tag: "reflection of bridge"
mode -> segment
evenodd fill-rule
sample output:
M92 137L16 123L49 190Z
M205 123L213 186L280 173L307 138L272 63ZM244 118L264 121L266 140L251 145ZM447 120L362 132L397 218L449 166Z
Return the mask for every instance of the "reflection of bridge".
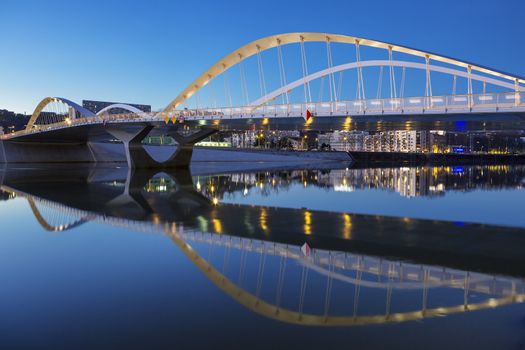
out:
M118 139L124 143L129 167L163 167L186 166L191 158L191 150L195 142L210 135L218 129L275 128L304 128L321 130L346 128L363 117L387 121L395 117L399 120L441 121L467 119L513 121L522 122L525 109L525 78L455 59L397 45L349 36L317 33L290 33L260 39L241 47L223 58L195 80L162 111L157 113L144 113L131 106L121 105L110 106L95 115L72 102L61 98L46 98L37 106L25 130L2 137L6 142L29 143L61 143L77 145L98 139ZM151 132L173 136L183 152L162 163L153 160L141 146L141 141ZM293 67L301 67L301 71L286 69L285 54L294 50L300 61ZM271 71L268 56L276 53L279 83L271 83L276 79L264 73ZM327 57L324 67L313 73L308 72L320 52ZM213 82L222 79L224 84L224 99L219 103ZM372 53L385 55L388 59L362 60L361 53L368 50ZM340 61L348 62L349 47L356 52L350 63L336 64L338 51L344 52ZM232 71L239 70L239 90L232 89ZM306 45L325 45L321 51L318 46L308 60ZM107 113L113 108L128 109L128 114L111 115ZM250 90L256 87L260 96L254 100L250 99ZM201 130L189 137L191 127ZM101 161L91 152L91 160ZM257 67L251 76L250 66ZM196 107L188 108L193 101ZM393 59L394 54L403 59ZM371 89L376 93L371 99ZM205 96L209 96L210 101L204 101ZM9 152L16 152L11 145ZM446 84L452 88L443 89Z
M217 287L251 310L270 318L305 325L355 325L399 322L485 309L525 301L525 285L522 278L496 276L491 272L468 272L466 267L480 267L483 260L500 275L518 274L524 277L522 255L511 251L520 245L522 230L477 225L458 227L452 224L365 216L341 213L320 213L312 211L229 205L215 205L195 191L185 175L161 180L163 192L152 192L155 188L145 185L146 174L124 180L103 175L104 180L96 181L96 174L89 174L87 186L76 174L72 183L65 178L58 184L28 181L33 175L6 174L3 188L28 199L33 213L44 229L56 232L71 230L79 225L94 221L140 231L166 234ZM450 237L444 246L428 238L439 233ZM72 185L80 195L88 190L91 194L80 201L70 196ZM308 255L302 253L299 245L308 240L314 248ZM278 232L284 217L289 222L288 235ZM478 246L465 251L464 247L474 236ZM435 267L436 261L452 262L453 266ZM397 255L403 259L410 258L413 262L399 262L390 257ZM421 257L411 254L411 250L421 251ZM367 253L375 244L374 257ZM404 239L391 235L401 232ZM455 254L462 256L453 264ZM296 225L297 219L305 225ZM377 237L370 237L374 231Z

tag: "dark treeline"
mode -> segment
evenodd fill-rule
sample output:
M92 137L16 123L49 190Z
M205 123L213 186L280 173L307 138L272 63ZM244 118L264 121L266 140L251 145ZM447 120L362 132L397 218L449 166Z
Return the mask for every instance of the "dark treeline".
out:
M0 125L6 133L11 131L14 129L14 131L24 129L29 120L30 116L29 115L19 114L8 110L0 109Z

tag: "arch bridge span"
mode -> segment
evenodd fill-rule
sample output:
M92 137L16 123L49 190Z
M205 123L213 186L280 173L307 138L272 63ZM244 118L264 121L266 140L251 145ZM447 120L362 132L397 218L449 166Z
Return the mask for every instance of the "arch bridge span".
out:
M394 122L451 123L459 121L492 122L509 125L515 130L525 125L525 78L473 63L390 43L351 36L335 34L302 32L274 35L254 41L230 53L198 77L160 112L145 113L130 105L116 104L105 108L96 114L67 99L50 97L41 101L33 113L25 130L0 136L0 140L14 141L7 146L21 156L30 154L22 143L39 143L43 149L44 144L77 143L83 148L94 139L105 142L117 139L123 143L127 162L129 167L185 167L189 165L194 143L220 130L251 130L259 127L263 128L324 131L333 130L348 130L351 122ZM175 138L184 154L172 159L167 163L159 163L150 158L141 145L150 132ZM306 43L326 43L326 67L312 73L308 71ZM225 82L225 102L221 105L214 103L203 104L200 99L205 93L196 94L205 87L213 88L211 82L221 75ZM299 78L295 77L288 82L283 56L282 46L294 44L300 45L300 63L292 73L303 75ZM262 52L277 49L279 80L273 79L274 86L267 86ZM351 46L355 49L355 61L334 65L332 45L335 43ZM228 70L237 65L240 73L240 88L235 88L233 95L227 78ZM386 59L363 60L360 47L379 49ZM251 57L257 58L257 78L248 78L244 60ZM404 94L408 79L407 68L425 75L411 80L412 94ZM446 84L436 89L436 81L440 82L441 76L451 80L452 91L442 89ZM258 98L250 98L249 80L260 89ZM56 104L64 105L67 110L43 112ZM18 156L4 156L3 162L21 162ZM67 154L66 161L77 161L75 150ZM349 76L343 84L343 72L351 70L358 74ZM127 113L117 114L108 113L115 108L124 109ZM378 67L379 75L377 82L370 69ZM97 157L84 149L85 160ZM319 88L317 100L311 96L314 88ZM242 101L233 103L232 97L242 96ZM186 137L189 130L196 131L193 138ZM297 92L302 89L305 94L298 99ZM438 73L440 79L434 79L434 86L431 76ZM394 53L403 55L402 59L393 57ZM48 162L49 157L44 155L41 162ZM190 107L190 97L195 103L195 108ZM374 99L370 91L377 88ZM329 99L325 95L325 90L329 90ZM283 103L275 102L280 97ZM384 83L383 74L388 77Z
M322 42L327 43L328 64L331 65L332 57L329 47L330 43L338 43L356 46L356 59L358 66L360 61L359 47L364 46L387 50L391 61L393 51L425 60L427 66L433 61L461 68L469 74L475 71L510 83L515 91L524 91L525 78L523 77L469 62L401 45L347 35L309 32L298 32L275 35L256 40L237 49L224 57L208 69L187 86L180 94L176 96L164 110L164 113L172 113L188 99L218 76L248 58L274 48L280 49L283 45L300 44L302 53L303 76L305 75L306 57L304 42ZM279 50L280 60L282 60L282 54ZM360 79L363 79L361 74Z

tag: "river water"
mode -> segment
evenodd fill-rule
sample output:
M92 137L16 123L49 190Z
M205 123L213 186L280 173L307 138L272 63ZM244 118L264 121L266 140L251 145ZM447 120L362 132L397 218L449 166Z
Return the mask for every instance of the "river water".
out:
M248 165L209 164L194 165L190 171L132 171L116 167L51 167L17 166L0 170L0 349L201 349L205 348L256 349L317 349L444 348L525 349L525 190L525 166L507 165L440 167L354 168L341 164L294 167L277 164L259 164L250 171Z

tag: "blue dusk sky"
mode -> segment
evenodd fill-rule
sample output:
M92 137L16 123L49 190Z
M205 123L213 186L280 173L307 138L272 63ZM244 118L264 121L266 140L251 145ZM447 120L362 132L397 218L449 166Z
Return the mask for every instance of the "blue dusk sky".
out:
M345 34L395 43L462 59L525 77L525 31L524 26L525 0L497 1L476 0L408 1L369 0L365 1L273 1L112 1L44 1L0 0L0 108L30 113L44 96L60 96L79 102L83 99L93 99L151 104L154 109L162 108L197 76L226 54L251 41L270 35L287 32L310 31Z

